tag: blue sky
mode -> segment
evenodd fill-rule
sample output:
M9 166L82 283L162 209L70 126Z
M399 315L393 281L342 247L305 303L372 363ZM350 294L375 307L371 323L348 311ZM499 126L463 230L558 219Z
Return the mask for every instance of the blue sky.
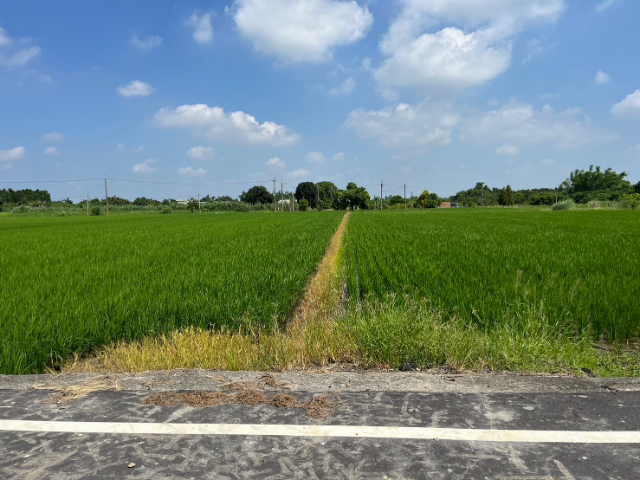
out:
M299 181L332 181L342 189L351 180L377 194L382 179L387 186L385 194L401 194L404 183L415 195L426 189L445 197L482 181L492 186L521 188L554 187L573 170L595 164L627 171L634 184L640 177L640 2L633 0L357 0L282 0L57 2L21 0L0 2L0 182L94 179L109 175L110 194L125 197L185 198L199 194L236 196L254 183L276 178L292 190ZM0 184L0 188L47 188L55 198L105 195L100 180L54 183Z

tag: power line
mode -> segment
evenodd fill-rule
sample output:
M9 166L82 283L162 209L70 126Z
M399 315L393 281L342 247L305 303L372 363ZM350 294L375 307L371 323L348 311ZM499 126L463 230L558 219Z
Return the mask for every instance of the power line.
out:
M29 184L50 183L59 183L76 182L91 181L95 181L104 180L101 178L91 178L89 179L83 179L63 180L59 180L37 181L0 181L0 184Z
M273 180L256 181L248 182L216 182L194 183L163 182L153 181L134 180L126 179L112 178L112 181L119 181L132 183L155 184L167 185L190 186L216 186L235 185L258 184L267 183Z

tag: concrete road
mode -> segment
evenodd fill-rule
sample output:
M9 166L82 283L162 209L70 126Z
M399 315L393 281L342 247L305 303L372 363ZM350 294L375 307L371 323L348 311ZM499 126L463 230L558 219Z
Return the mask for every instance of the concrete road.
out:
M265 383L258 373L183 371L104 377L87 375L0 377L0 478L41 479L114 478L259 478L280 479L301 478L568 479L640 479L640 383L636 380L614 380L500 375L430 375L418 373L309 373L275 374ZM254 405L230 404L203 408L180 405L163 405L140 403L155 392L187 392L195 390L220 391L233 398L247 391L258 392L268 400L281 392L297 398L297 408L283 408L263 403ZM61 387L101 385L118 391L101 390L65 403L48 403ZM300 406L318 396L330 393L335 407L325 418L313 418Z

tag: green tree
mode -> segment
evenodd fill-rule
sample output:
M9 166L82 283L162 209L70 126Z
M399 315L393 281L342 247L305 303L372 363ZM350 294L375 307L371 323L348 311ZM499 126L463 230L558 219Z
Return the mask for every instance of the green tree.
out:
M198 201L193 198L192 198L187 202L186 207L187 209L191 211L191 213L194 213L195 210L198 209Z
M437 194L435 197L435 201L433 195L435 194L429 194L428 190L424 190L417 199L414 205L419 208L435 208L438 206L437 199Z
M640 181L634 185L634 189L635 193L640 194Z
M488 206L497 204L499 191L495 189L491 189L479 181L474 188L458 192L458 193L451 198L451 202L456 202L466 206L470 206L473 203L480 205ZM483 190L484 192L484 202L483 199Z
M307 210L309 206L309 201L304 198L302 198L299 202L299 207L300 211L307 211Z
M320 201L326 202L330 205L333 201L338 190L338 189L334 183L327 181L319 182L315 185L319 191Z
M134 205L140 206L159 205L160 203L158 201L144 197L137 197L133 202ZM110 202L111 204L111 199Z
M591 200L618 200L622 195L633 192L633 186L626 180L627 172L618 173L609 168L603 172L600 166L594 167L592 164L588 170L574 170L562 185L567 188L570 197L575 201L579 203L586 203Z
M503 206L510 206L514 205L514 194L512 189L510 185L506 185L508 186L501 190L498 199L498 203Z
M333 208L343 210L348 208L355 209L368 209L371 198L367 191L364 187L359 187L351 181L347 186L346 190L339 190L337 193L333 203Z
M0 190L0 204L23 204L32 202L47 203L51 203L51 198L49 192L37 189L37 190L26 189L20 190L14 190L10 188Z
M404 203L404 199L403 197L399 195L397 195L393 196L387 197L387 203L391 206Z
M132 202L127 199L115 196L111 196L113 197L109 197L108 201L110 206L122 206L131 205Z
M313 182L301 182L296 188L294 196L299 203L303 199L307 200L312 208L316 208L316 200L318 192L316 186Z
M262 186L256 186L252 187L246 192L243 191L240 197L240 201L251 204L259 204L257 203L265 204L273 202L273 195L268 191L266 187Z

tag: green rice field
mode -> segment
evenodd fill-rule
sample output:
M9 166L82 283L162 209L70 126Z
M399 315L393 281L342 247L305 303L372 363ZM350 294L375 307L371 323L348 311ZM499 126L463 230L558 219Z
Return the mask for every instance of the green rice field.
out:
M355 212L350 219L346 236L346 260L348 268L348 290L352 301L371 299L384 302L427 301L442 314L467 320L487 329L507 319L512 320L527 311L542 310L549 323L566 329L568 325L576 331L591 329L595 338L605 333L608 339L625 339L637 334L640 324L640 214L632 211L583 211L555 212L532 209L466 209L454 210Z
M59 363L73 353L81 355L115 340L133 340L148 335L168 332L184 326L237 328L241 325L259 325L272 328L284 319L299 297L308 279L320 260L343 216L342 212L324 212L320 214L246 214L120 215L108 217L0 217L0 373L11 374L31 373Z

